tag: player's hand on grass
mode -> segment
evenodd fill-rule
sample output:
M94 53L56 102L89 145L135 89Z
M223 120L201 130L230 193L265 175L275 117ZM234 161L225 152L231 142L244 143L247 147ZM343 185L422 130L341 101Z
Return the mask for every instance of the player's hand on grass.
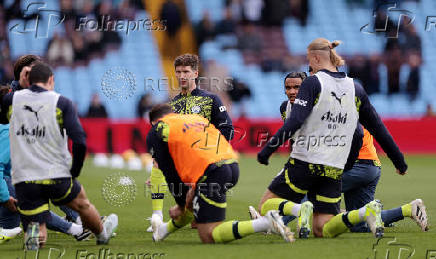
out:
M13 212L17 212L17 208L16 206L17 200L11 196L10 196L8 201L7 201L2 205L8 209Z
M396 173L400 175L404 175L408 173L406 172L408 171L402 172L401 171L397 169L396 172Z
M184 209L179 206L180 205L176 205L172 207L169 210L169 214L171 218L175 220L176 219L181 216L184 212Z

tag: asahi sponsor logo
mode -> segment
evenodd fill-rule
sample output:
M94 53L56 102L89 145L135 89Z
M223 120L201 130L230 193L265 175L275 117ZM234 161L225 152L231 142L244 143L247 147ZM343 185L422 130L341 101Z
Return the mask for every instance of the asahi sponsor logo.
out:
M340 112L336 114L336 113L329 111L322 115L321 120L324 121L331 123L345 124L347 119L347 113L344 113Z
M36 127L32 128L27 128L23 123L16 132L16 135L19 136L24 136L29 144L35 143L36 139L40 139L45 137L46 133L46 128L45 126L37 125Z

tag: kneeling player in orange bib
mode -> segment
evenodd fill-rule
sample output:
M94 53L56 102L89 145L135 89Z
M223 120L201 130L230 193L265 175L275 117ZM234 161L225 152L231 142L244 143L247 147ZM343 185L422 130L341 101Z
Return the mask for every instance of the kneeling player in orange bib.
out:
M239 172L237 160L237 155L227 141L213 125L206 119L197 115L182 115L173 113L171 107L167 104L159 104L152 109L149 115L153 126L147 135L147 146L155 161L155 166L162 170L171 193L177 204L170 209L171 221L164 223L159 216L152 218L153 238L155 242L162 241L171 233L190 223L195 218L200 238L203 243L217 243L228 242L258 232L271 231L280 235L288 242L293 241L293 234L283 223L277 211L270 211L263 217L249 221L225 221L226 197L226 191L234 186L238 182Z

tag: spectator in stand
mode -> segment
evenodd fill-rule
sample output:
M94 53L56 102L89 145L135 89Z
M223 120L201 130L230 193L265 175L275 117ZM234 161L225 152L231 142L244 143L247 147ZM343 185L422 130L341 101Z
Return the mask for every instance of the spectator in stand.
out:
M380 93L380 76L379 72L380 60L380 56L378 55L371 55L369 58L369 70L370 72L369 85L364 87L368 94Z
M88 50L82 35L81 34L77 32L73 32L72 35L72 42L74 54L74 58L75 62L79 65L86 63L88 55Z
M227 7L226 7L224 11L224 19L220 21L216 27L216 33L219 34L234 34L235 32L236 24L232 17L232 12L231 8Z
M65 16L65 21L71 20L75 20L75 19L77 15L76 11L73 8L73 1L71 0L61 0L60 3L60 7L61 11Z
M1 18L1 5L0 8L0 65L0 83L3 85L9 83L13 80L14 76L13 75L13 65L10 59L10 51L7 36L5 30L6 26L5 28L4 22Z
M434 112L431 104L429 102L426 107L426 110L425 117L436 117L436 113Z
M385 50L384 56L388 74L388 94L399 93L399 81L400 71L403 61L401 49L397 38L388 38Z
M265 5L262 12L263 24L270 26L283 26L283 22L285 18L289 15L290 11L290 5L289 0L265 0Z
M408 64L410 67L410 71L409 78L408 78L406 90L410 97L412 101L415 100L419 91L420 77L420 73L421 57L417 50L415 53L410 53L408 57Z
M205 11L202 18L199 22L195 29L196 33L197 42L197 46L199 46L204 42L214 38L215 34L215 26L213 22L211 21L209 13Z
M264 58L261 63L261 67L263 72L267 72L278 71L283 72L285 71L283 63L283 52L278 49L271 48L269 49L264 51L265 55L262 55Z
M232 102L231 110L232 116L233 117L241 117L246 112L245 109L245 100L250 98L251 96L251 92L247 85L234 78L233 78L232 82L232 86L228 92L228 94Z
M420 56L422 48L421 39L417 33L416 28L411 24L410 24L406 26L403 26L404 30L403 37L404 35L404 42L401 46L403 53L408 54L411 52L419 53Z
M264 5L264 1L262 0L243 0L242 4L243 16L247 22L254 24L258 24L261 18L262 13L262 9Z
M13 63L8 59L7 59L2 62L2 66L0 68L0 83L4 85L7 84L9 84L13 79L14 81L13 67Z
M383 34L387 37L396 37L397 31L397 27L387 15L386 10L380 9L380 8L377 4L375 8L379 8L376 12L374 25L373 32L377 32L379 34ZM387 7L386 8L391 5L386 5L386 3L383 5Z
M137 117L139 118L148 119L148 113L151 109L153 105L153 102L152 97L149 93L145 93L147 94L142 95L138 103L137 108Z
M236 22L238 22L242 20L242 0L226 0L226 7L230 9L231 10L232 20Z
M100 18L98 18L98 25L104 28L108 27L108 30L103 30L101 41L103 48L107 48L111 49L119 47L121 40L120 35L119 37L118 31L113 29L113 22L122 18L118 17L112 8L112 2L108 0L104 0L97 5L96 10L96 16ZM103 20L105 24L100 24ZM106 17L104 20L102 17Z
M371 61L371 59L365 56L361 55L357 55L351 59L348 63L348 76L353 77L351 78L359 79L364 87L368 95L379 92L378 80L378 63ZM373 78L375 75L377 78Z
M294 14L298 19L300 22L301 26L306 26L309 13L309 0L291 0L291 5L292 7L292 2L298 2L298 4L296 4L296 10L298 10L298 13Z
M99 97L98 94L94 94L92 97L90 105L86 117L91 118L107 118L108 116L105 107L101 102Z
M172 1L173 0L166 0L162 7L160 14L160 18L163 20L166 20L167 29L166 30L167 35L171 38L174 38L177 33L180 29L181 28L182 22L181 12L177 4Z
M177 35L182 26L182 13L178 5L172 0L166 0L161 9L160 14L160 19L166 21L166 34L168 38L165 41L165 48L167 56L172 57L177 56L180 51L180 37Z
M117 10L116 9L117 15L118 17L122 17L122 18L130 20L134 20L135 18L135 11L136 13L135 7L133 2L132 4L130 0L122 0Z
M262 41L260 37L256 32L256 28L254 25L248 24L242 27L243 32L238 36L238 48L244 52L246 52L247 51L257 55L262 49Z
M53 37L48 44L47 53L46 55L49 62L53 64L66 65L71 65L73 61L74 57L74 53L72 44L70 40L63 37L57 33L55 33Z
M93 19L97 19L96 15L94 12L94 6L92 1L85 1L81 7L81 9L77 10L76 23L76 29L78 29L78 27L82 18Z

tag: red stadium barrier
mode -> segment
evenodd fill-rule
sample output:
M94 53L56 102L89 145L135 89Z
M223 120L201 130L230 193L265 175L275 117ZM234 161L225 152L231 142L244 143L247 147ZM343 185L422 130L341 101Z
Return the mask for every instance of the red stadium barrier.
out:
M87 136L88 151L92 153L121 153L128 149L132 149L139 153L146 152L146 135L150 127L146 121L140 120L122 120L118 121L103 119L84 119L80 119ZM384 122L392 135L403 152L410 153L436 153L436 118L423 118L419 119L385 119ZM282 126L282 121L278 119L240 119L234 122L235 130L234 138L231 142L235 149L241 152L246 152L251 153L259 151L261 146L265 144L266 140ZM278 150L286 153L289 149L287 143Z

